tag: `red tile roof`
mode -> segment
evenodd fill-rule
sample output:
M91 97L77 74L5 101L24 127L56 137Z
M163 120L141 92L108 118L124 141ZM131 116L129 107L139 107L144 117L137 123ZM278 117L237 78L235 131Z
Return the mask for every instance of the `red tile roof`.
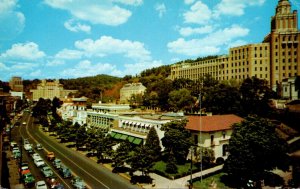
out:
M200 131L207 132L214 131L229 130L234 123L238 123L242 121L244 119L240 117L233 114L228 114L230 115L221 115L205 116L201 116L201 130L200 127L200 116L186 116L188 117L188 121L186 127L187 129L195 131Z

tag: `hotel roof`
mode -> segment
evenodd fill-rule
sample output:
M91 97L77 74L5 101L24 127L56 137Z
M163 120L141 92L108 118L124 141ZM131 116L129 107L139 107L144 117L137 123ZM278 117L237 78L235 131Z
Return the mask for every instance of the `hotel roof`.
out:
M201 130L200 127L200 116L187 116L187 120L188 120L186 127L187 129L195 131L209 132L214 131L229 130L233 124L238 123L244 120L244 119L238 116L233 114L228 114L230 115L221 115L205 116L201 116Z

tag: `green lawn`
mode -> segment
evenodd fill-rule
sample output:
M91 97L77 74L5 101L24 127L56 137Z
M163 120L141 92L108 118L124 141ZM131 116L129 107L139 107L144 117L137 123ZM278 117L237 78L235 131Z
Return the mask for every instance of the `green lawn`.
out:
M213 188L212 182L213 183L215 183L215 188L220 189L231 189L231 188L226 186L225 184L220 181L221 176L225 174L224 173L221 173L214 175L206 178L202 180L202 183L201 181L197 181L193 183L193 187L196 188Z
M187 163L183 165L177 165L178 171L178 173L174 174L170 174L165 172L166 168L166 163L162 161L158 161L160 162L156 162L156 163L153 167L152 169L157 170L164 173L165 174L170 178L171 178L177 175L177 176L180 175L185 176L190 174L190 165L191 167L190 163ZM193 167L193 170L197 169L194 165Z

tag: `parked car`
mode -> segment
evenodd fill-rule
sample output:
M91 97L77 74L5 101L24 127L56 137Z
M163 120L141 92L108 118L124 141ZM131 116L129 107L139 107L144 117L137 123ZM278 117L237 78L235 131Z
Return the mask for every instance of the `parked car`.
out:
M53 161L55 158L54 152L47 152L47 155L46 156L49 161Z
M37 167L41 167L45 166L45 164L44 160L40 159L36 159L35 158L34 163Z
M72 176L71 172L69 168L62 164L61 165L61 166L59 170L60 174L64 177L62 178L71 178Z
M50 187L48 188L55 189L64 189L63 185L57 181L58 180L54 177L50 178L47 179L47 185Z
M13 155L15 152L19 152L20 154L20 149L17 147L13 147L12 151Z
M62 163L60 159L56 158L53 162L53 166L57 169L60 169Z
M14 147L18 147L18 145L15 141L11 141L10 144L10 149L12 150Z
M33 153L32 156L33 160L37 159L41 159L41 156L37 153Z
M32 187L34 185L35 181L35 180L29 169L27 170L22 171L21 176L22 174L21 178L22 176L22 181L23 181L25 186L28 187Z
M27 151L32 150L32 145L30 144L24 144L24 148L26 152Z
M19 169L20 174L21 173L26 170L29 170L29 167L27 162L22 162L21 167Z
M53 172L51 168L49 166L45 166L41 168L41 170L43 174L46 178L52 177L53 176Z
M17 159L21 157L21 153L18 151L14 152L13 155L14 159Z
M38 143L37 145L36 143L36 149L38 150L42 150L43 148L43 146L42 145Z
M76 189L86 189L86 184L85 183L80 177L76 176L77 177L74 177L71 181L72 186Z
M23 142L24 140L24 146L26 144L30 144L28 139L24 139Z
M39 181L37 181L35 185L35 188L38 189L47 189L48 188L45 181L41 180Z

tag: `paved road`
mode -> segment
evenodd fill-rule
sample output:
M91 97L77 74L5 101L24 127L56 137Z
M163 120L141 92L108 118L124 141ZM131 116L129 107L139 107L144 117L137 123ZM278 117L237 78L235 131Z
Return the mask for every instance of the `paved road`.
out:
M140 188L135 185L132 185L129 181L122 177L118 175L113 173L109 170L93 161L81 154L62 145L56 141L50 138L43 133L38 129L37 125L33 124L32 119L34 118L29 117L27 127L23 127L23 132L27 132L30 136L40 143L47 149L54 152L57 157L62 160L64 164L70 168L75 174L79 176L88 184L90 188L101 189L129 189Z

